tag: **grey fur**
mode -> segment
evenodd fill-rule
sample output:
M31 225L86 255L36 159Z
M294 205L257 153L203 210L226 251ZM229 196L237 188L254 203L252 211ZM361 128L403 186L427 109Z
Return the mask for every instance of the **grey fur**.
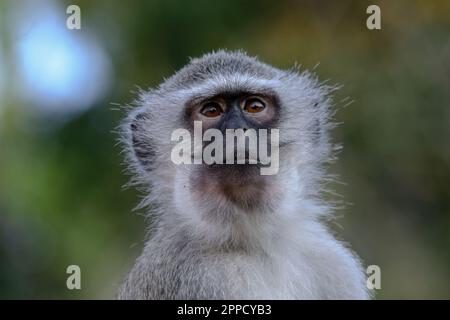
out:
M326 164L333 160L334 145L329 140L329 130L333 128L330 93L337 88L321 84L314 75L306 71L276 69L242 52L218 51L193 60L156 89L141 93L136 108L130 111L122 126L123 138L129 167L134 176L130 184L145 186L146 196L140 207L148 207L153 220L152 229L143 252L128 275L119 293L121 299L369 299L362 267L356 255L333 236L323 221L333 212L333 206L323 201L324 181L329 178L325 171ZM261 92L275 92L280 101L280 172L274 176L268 176L256 182L261 185L263 195L257 208L244 208L214 197L203 197L192 177L200 175L193 166L176 166L170 160L170 151L174 144L170 140L172 130L185 126L183 115L186 101L194 97L208 97L219 93L242 90Z

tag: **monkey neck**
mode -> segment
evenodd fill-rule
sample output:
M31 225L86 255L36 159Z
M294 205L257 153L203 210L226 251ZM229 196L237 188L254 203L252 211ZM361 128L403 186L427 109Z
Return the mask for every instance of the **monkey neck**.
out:
M170 197L170 201L164 193L158 193L158 197L164 200L160 202L163 206L158 217L161 221L159 229L170 229L172 233L177 233L180 229L185 234L186 238L206 246L211 246L229 248L260 248L264 251L268 248L279 248L279 244L291 240L305 228L308 224L313 223L326 211L326 206L322 203L311 199L307 192L312 189L312 185L302 173L292 164L281 169L278 175L272 176L248 176L244 179L238 179L238 176L230 175L224 176L222 172L216 173L197 171L175 171L171 186L167 188ZM246 195L258 198L251 206L235 202L245 200ZM241 193L245 188L246 194Z
M249 214L221 224L216 221L205 221L199 222L195 220L185 219L184 213L176 212L176 218L164 219L157 229L162 234L171 239L181 239L187 246L196 248L204 252L218 252L268 256L290 254L289 248L297 250L302 246L308 245L300 239L311 231L312 226L317 224L316 220L308 218L307 207L304 212L300 207L295 213L286 211L281 215L279 211L266 213L259 215Z
M245 210L241 208L230 206L221 207L220 205L212 207L205 206L201 207L195 206L196 202L180 199L180 205L170 209L173 214L161 216L162 222L160 229L165 230L172 230L168 233L182 234L185 239L197 243L203 247L223 250L257 252L268 252L282 249L288 242L292 242L310 222L314 222L313 214L311 210L313 204L297 199L296 194L290 193L268 205L256 210Z

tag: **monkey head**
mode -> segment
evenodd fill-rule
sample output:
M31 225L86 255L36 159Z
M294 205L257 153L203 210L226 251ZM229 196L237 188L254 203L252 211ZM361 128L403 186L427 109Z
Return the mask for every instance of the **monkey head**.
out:
M334 88L320 83L314 75L306 71L277 69L241 52L217 51L192 61L155 89L142 92L123 124L123 138L127 151L127 159L134 176L131 182L148 187L148 194L143 205L151 204L155 208L164 206L165 211L173 211L194 221L212 221L219 224L250 215L262 215L297 199L313 198L319 195L321 182L324 177L324 164L332 158L332 147L328 132L332 126L329 94ZM192 163L175 164L171 159L174 146L180 142L171 140L174 130L181 129L194 136L196 123L201 124L200 135L200 148L195 148L195 141L184 142ZM278 131L279 168L274 175L261 175L262 164L259 151L266 146L273 153L272 135L273 129ZM210 128L222 134L223 150L218 147L213 151L216 161L195 163L195 152L204 151L215 139L201 139ZM255 132L257 149L256 156L251 157L250 143L244 144L242 152L236 147L227 150L230 140L226 133L230 130L238 130L242 133ZM261 139L261 130L267 130L266 140ZM226 155L231 157L234 163L227 163ZM216 153L223 153L220 157L218 162ZM201 219L192 218L200 215Z

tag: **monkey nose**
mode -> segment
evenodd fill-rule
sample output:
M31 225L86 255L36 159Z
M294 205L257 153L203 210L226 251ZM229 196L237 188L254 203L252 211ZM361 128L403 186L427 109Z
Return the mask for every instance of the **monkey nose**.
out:
M223 123L222 130L231 129L235 129L233 130L240 129L247 131L249 128L249 126L247 122L243 119L239 117L232 117L228 119Z

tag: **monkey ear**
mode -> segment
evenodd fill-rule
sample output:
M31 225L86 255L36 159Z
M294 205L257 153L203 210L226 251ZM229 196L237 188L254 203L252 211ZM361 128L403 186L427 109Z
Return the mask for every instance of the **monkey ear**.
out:
M154 146L148 132L146 128L148 123L149 117L145 112L141 112L135 114L131 119L129 124L129 128L130 132L129 139L130 148L136 160L137 164L145 170L150 170L155 154Z

